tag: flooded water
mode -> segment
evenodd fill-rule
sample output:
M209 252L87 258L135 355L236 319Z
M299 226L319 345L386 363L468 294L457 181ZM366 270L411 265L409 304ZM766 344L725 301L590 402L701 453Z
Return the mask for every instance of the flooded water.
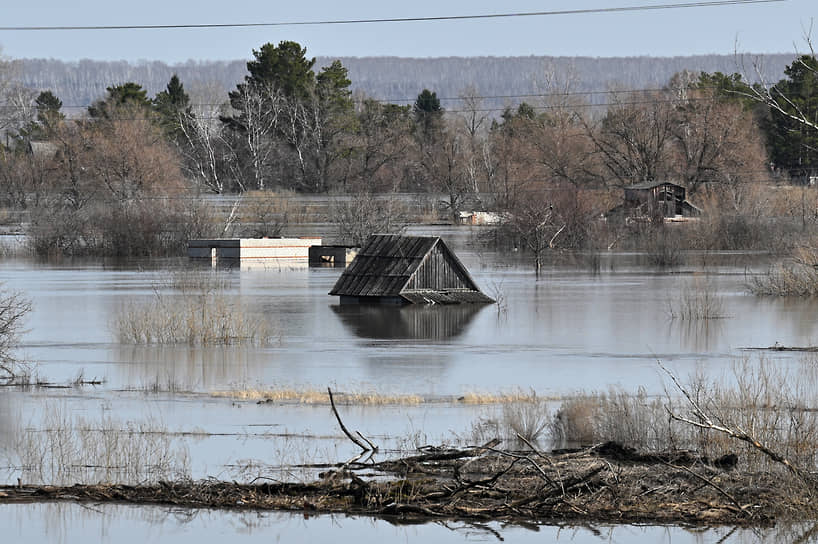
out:
M660 360L681 377L701 368L713 376L727 374L738 359L756 356L744 348L817 345L818 328L813 301L757 298L746 294L747 275L766 269L770 261L766 256L729 253L688 254L686 264L666 271L649 266L645 255L618 253L558 256L537 279L522 256L483 251L474 243L477 229L419 229L412 233L443 235L485 292L501 303L483 307L342 307L328 293L342 270L291 265L229 270L202 268L182 259L120 263L87 260L55 265L10 257L0 262L0 279L8 289L21 290L34 302L22 350L42 379L62 386L78 377L101 379L101 385L0 390L0 443L13 444L26 432L44 432L57 413L92 421L157 421L188 452L190 477L246 478L263 474L296 479L309 477L292 465L346 460L356 449L341 436L326 404L258 403L214 396L213 392L248 388L345 391L420 396L427 402L409 405L340 407L346 423L388 448L407 448L467 438L471 423L487 409L457 402L462 394L531 391L548 398L616 386L661 395L666 382L655 361ZM277 334L272 345L207 347L123 345L117 341L111 324L127 304L150 300L174 272L191 271L220 277L231 300L245 312L270 322ZM455 531L439 526L400 528L371 520L257 515L253 522L234 514L196 513L191 521L178 522L174 513L156 514L162 521L151 520L153 509L106 508L95 514L75 506L2 506L3 525L21 524L47 510L65 532L65 542L73 541L74 528L97 531L109 539L137 523L142 540L154 531L197 540L214 525L230 533L245 525L248 540L265 535L268 527L284 541L294 526L321 534L340 524L351 540L364 530L367 540L381 535L408 540L434 533L434 540L492 539L491 531ZM674 306L689 289L710 291L721 300L723 319L691 321L670 318ZM548 529L552 537L578 542L600 540L597 531ZM665 528L618 528L616 541L629 541L632 530L652 542ZM673 542L712 542L719 536L674 530ZM764 354L784 368L798 369L799 354L776 352ZM2 479L14 483L21 473L11 459ZM520 530L514 537L542 539L542 534ZM53 530L43 519L36 531Z
M659 526L598 525L581 527L540 525L510 526L499 523L469 524L454 522L429 523L420 525L402 525L370 518L338 515L310 516L286 513L192 510L163 507L141 507L114 505L36 504L32 505L0 505L0 521L10 542L48 542L56 544L89 543L140 544L144 542L171 542L181 544L216 544L226 541L239 543L318 542L422 542L447 543L508 541L518 543L561 542L575 544L619 543L686 544L807 542L817 528L809 524L768 529L745 529L717 528L706 530Z

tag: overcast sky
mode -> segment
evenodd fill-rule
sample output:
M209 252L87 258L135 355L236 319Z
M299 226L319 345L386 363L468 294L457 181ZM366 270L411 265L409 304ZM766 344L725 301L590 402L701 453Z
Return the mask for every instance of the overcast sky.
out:
M252 50L267 42L294 40L307 47L309 56L401 56L405 57L554 55L559 56L671 56L715 53L730 54L737 50L754 53L790 52L805 49L804 33L814 17L818 26L818 0L788 0L776 3L498 19L212 29L39 31L0 30L0 46L4 55L15 58L163 60L168 61L250 58ZM644 6L681 3L685 0L570 0L555 1L419 0L397 3L369 0L345 2L330 1L204 0L144 0L120 3L109 0L50 0L30 1L8 0L0 11L0 27L187 24L220 23L263 23L372 18L400 18Z

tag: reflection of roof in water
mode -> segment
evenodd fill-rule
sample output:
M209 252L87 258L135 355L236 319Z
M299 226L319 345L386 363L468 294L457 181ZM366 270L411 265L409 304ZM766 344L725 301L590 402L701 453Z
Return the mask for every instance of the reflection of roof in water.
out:
M329 294L362 299L375 299L384 297L401 298L406 302L450 304L467 303L490 303L495 301L481 293L463 265L439 237L388 235L372 235L337 282Z
M444 339L456 337L464 333L475 316L485 306L470 304L460 304L456 305L409 305L405 306L383 305L344 305L332 306L333 310L347 328L358 337L370 339Z

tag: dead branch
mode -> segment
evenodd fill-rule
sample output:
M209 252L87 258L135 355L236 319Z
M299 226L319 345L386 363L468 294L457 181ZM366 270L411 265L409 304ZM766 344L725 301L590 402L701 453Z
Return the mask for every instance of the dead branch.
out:
M530 456L518 454L511 452L489 448L493 452L504 457L510 457L514 459L527 461L539 474L541 478L553 488L562 490L564 494L564 490L561 485L561 481L559 485L550 478L540 465L535 462Z
M549 241L548 246L549 248L553 249L555 241L559 235L563 232L567 225L563 225L563 226L559 228Z
M359 440L346 428L336 408L331 390L329 387L327 389L332 410L338 422L341 429L348 438L365 452L370 451L377 451L377 448L358 431L358 435L368 444L365 444Z
M705 483L707 485L711 486L733 503L741 512L752 517L752 512L748 511L745 506L743 506L731 495L720 486L710 479L686 467L665 462L663 463L672 468L684 471Z
M806 473L792 463L782 455L770 449L749 433L737 427L733 428L722 422L718 424L713 421L680 383L673 373L663 365L660 360L656 362L669 377L686 398L700 421L696 421L677 415L668 406L664 407L672 419L703 429L716 431L749 444L772 460L787 467L791 472L807 482Z

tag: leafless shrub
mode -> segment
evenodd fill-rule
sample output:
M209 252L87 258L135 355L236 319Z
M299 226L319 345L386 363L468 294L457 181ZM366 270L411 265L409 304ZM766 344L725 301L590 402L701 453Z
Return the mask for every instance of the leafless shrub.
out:
M722 297L708 280L699 277L695 279L693 285L687 286L680 290L678 297L671 297L668 301L668 313L672 319L687 321L718 319L726 317L724 310L724 301Z
M818 468L818 415L814 403L818 390L818 374L813 367L815 362L807 357L796 371L789 372L762 357L757 359L746 358L735 362L731 373L723 379L708 377L700 372L690 377L684 387L695 405L705 410L711 421L723 426L749 433L753 440L808 472ZM668 393L661 397L649 397L642 389L633 394L617 389L604 393L582 395L564 401L552 420L551 432L557 444L570 445L585 445L613 441L645 451L659 452L691 449L712 460L731 454L737 454L742 467L751 472L781 472L783 466L769 456L761 455L758 446L712 429L691 425L678 420L676 416L699 422L700 418L686 398Z
M298 219L302 214L286 195L264 191L254 191L243 195L239 209L239 223L237 227L241 232L241 236L254 237L277 237L281 235L292 219Z
M773 266L764 274L750 277L747 288L750 292L756 295L773 296L818 296L818 251L815 247L801 246L794 249L790 258Z
M358 246L362 246L371 234L382 233L397 234L402 232L408 224L407 216L408 212L406 204L391 195L378 195L370 193L363 193L346 200L336 203L331 212L331 221L336 224L338 231L337 236L342 243Z
M645 240L645 248L647 252L649 261L655 266L664 267L673 267L678 266L681 262L681 257L682 241L680 235L669 227L661 224L659 227L649 232Z
M7 382L25 383L31 380L31 368L15 354L23 329L25 318L32 309L31 301L20 292L4 289L0 283L0 380Z
M527 399L502 405L502 419L506 428L513 432L512 436L519 436L531 442L536 442L541 435L548 427L550 419L550 412L546 400L538 397L533 390Z
M610 440L641 449L660 450L677 441L668 427L661 400L649 397L642 388L633 394L617 388L612 388L606 393L582 395L564 401L555 414L550 424L550 431L556 444L563 446L589 445Z
M46 408L41 429L29 428L22 430L11 449L11 463L20 469L22 482L59 485L81 482L141 484L165 480L176 480L189 477L189 454L186 446L178 442L160 421L150 418L144 422L120 421L109 415L103 415L96 421L70 415L66 407L53 405Z
M795 263L780 263L772 266L765 274L751 277L748 283L747 288L752 294L762 296L818 296L818 271Z
M171 285L176 285L177 293L168 292L167 287L156 286L151 301L140 303L132 302L122 308L111 325L120 342L135 344L185 344L194 345L239 344L268 345L276 336L271 325L260 316L250 316L233 298L226 295L218 278L184 274L172 276Z
M747 287L753 295L781 296L813 296L818 295L818 250L811 246L799 246L794 249L790 258L773 266L764 274L751 277Z
M472 394L472 398L464 398L464 401L472 404L485 403L497 403L501 405L499 409L477 419L472 425L470 439L476 443L483 443L495 438L500 438L512 442L519 441L518 436L530 442L536 442L549 427L551 416L549 405L549 399L539 396L533 390L528 392L520 391L512 394L498 395L484 395L480 396Z

